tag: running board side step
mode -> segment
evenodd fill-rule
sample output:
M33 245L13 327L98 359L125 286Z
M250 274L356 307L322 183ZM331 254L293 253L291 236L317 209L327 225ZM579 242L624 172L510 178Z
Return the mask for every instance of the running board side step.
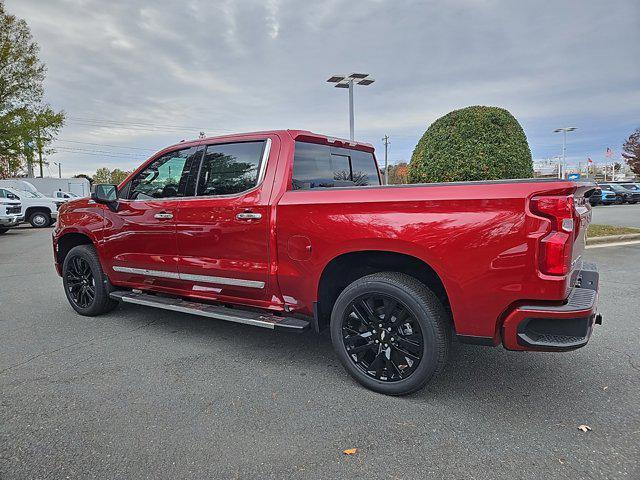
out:
M286 317L237 308L231 308L189 301L178 298L159 296L129 291L115 291L109 294L111 298L122 302L154 307L184 313L251 325L274 330L297 332L302 332L310 327L310 322L294 317Z

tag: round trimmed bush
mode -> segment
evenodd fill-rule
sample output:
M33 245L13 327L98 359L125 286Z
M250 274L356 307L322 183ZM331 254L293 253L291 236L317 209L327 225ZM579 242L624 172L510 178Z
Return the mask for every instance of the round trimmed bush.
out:
M531 154L525 134L520 124L507 110L498 107L478 106L472 106L452 111L431 124L418 143L413 153L409 167L409 183L510 179L515 178L529 178L533 176L533 167Z

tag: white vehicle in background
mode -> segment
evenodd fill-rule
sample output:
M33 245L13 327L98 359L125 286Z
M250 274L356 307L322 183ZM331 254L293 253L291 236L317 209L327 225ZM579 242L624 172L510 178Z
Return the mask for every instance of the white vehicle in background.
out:
M53 198L67 202L68 201L77 199L82 197L71 192L67 192L60 190L53 192Z
M14 200L18 200L21 204L21 209L20 216L30 223L35 228L40 228L47 227L53 224L57 218L58 212L58 208L64 201L45 196L37 192L33 192L24 190L18 190L0 185L0 197L9 198Z
M23 219L21 212L21 204L19 200L14 198L14 195L8 192L4 192L4 189L0 189L0 235L6 233L9 229L18 225Z
M90 196L90 182L85 178L54 178L46 177L44 178L17 178L0 180L0 187L9 187L18 190L23 190L35 192L41 192L46 195L54 196L56 191L62 191L67 193L71 193L80 197L86 197Z

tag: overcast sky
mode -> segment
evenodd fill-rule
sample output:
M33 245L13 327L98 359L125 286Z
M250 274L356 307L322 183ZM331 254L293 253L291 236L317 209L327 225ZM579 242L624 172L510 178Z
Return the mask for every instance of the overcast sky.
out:
M640 124L640 2L636 0L600 1L449 0L419 1L281 1L5 0L6 9L27 21L41 49L41 58L47 65L46 98L55 108L64 109L69 116L51 160L62 162L64 174L92 173L99 167L132 169L156 150L180 140L195 138L201 129L209 136L223 133L282 128L299 128L348 138L347 90L333 88L324 81L333 73L368 72L377 80L370 86L355 89L356 139L375 144L379 160L383 160L382 136L390 135L390 161L408 160L419 137L436 118L452 110L470 105L493 105L507 108L523 125L535 160L560 154L561 137L551 131L560 126L578 126L578 131L569 134L568 157L575 161L604 161L604 151L610 146L619 157L622 141Z

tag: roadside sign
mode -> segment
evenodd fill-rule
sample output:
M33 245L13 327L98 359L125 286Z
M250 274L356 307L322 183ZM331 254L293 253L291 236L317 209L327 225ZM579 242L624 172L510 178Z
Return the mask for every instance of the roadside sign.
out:
M570 173L572 174L568 174L567 179L572 181L579 180L581 177L582 176L578 173Z

